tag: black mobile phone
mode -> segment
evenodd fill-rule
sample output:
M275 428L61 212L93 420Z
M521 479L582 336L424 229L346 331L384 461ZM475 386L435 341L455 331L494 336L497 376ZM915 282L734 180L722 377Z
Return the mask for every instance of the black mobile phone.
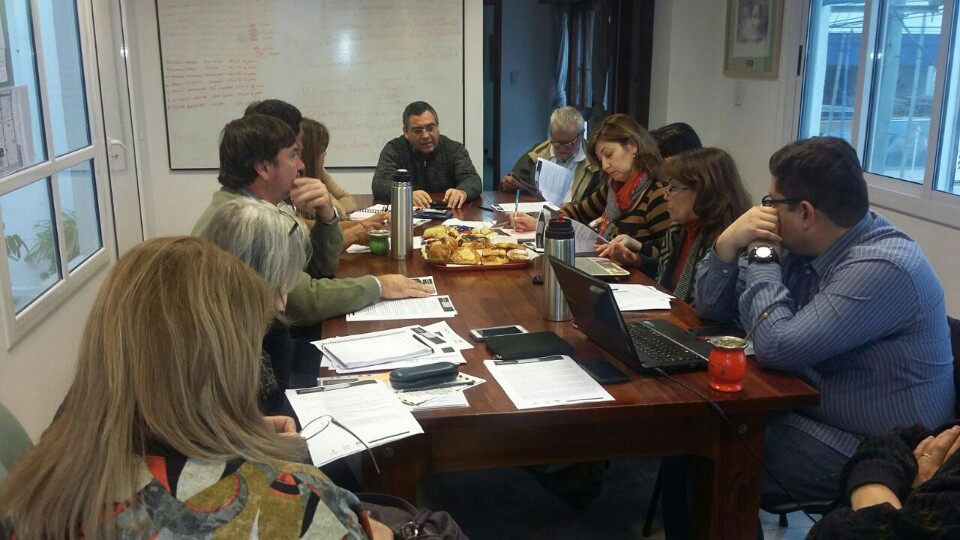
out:
M594 379L601 384L617 384L624 383L629 381L629 376L608 361L604 360L593 360L580 363L581 367Z
M445 210L448 209L448 204L444 201L432 201L430 204L430 208L435 209Z

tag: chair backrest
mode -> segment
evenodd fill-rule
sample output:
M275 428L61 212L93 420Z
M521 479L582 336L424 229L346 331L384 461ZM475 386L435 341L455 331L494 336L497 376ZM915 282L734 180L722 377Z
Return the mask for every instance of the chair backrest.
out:
M2 485L16 461L34 447L31 440L20 423L4 405L0 402L0 485Z
M950 332L951 349L953 354L953 371L955 391L957 398L955 410L955 418L960 418L960 320L948 316L947 319Z

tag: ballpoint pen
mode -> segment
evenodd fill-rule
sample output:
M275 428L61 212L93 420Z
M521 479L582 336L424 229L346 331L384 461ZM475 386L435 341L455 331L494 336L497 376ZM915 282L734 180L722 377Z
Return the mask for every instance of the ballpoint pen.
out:
M516 215L519 211L519 207L520 189L516 189L515 206L515 210L514 214Z
M564 358L562 355L552 355L544 357L522 359L514 360L494 360L494 365L509 365L530 363L551 361L556 360L560 360Z
M475 384L475 380L469 380L465 381L454 381L435 385L422 388L406 389L400 389L396 392L404 393L409 392L413 392L446 388L464 386L471 386Z

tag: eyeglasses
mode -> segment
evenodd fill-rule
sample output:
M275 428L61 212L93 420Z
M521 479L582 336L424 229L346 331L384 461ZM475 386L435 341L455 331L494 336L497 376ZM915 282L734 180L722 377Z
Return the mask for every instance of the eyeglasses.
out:
M672 195L678 192L690 190L691 188L683 186L669 184L664 189L666 195Z
M428 124L428 126L411 128L409 129L414 135L419 136L426 132L431 134L437 129L438 125L436 124Z
M801 198L788 198L776 199L772 198L772 196L768 194L761 199L761 205L764 206L770 207L777 204L783 204L794 205L807 199Z
M380 469L373 453L369 446L358 436L351 430L339 422L330 415L322 415L304 424L299 434L304 440L308 440L318 435L332 424L345 431L363 445L370 457L374 465L376 472L380 475Z
M581 130L573 140L567 142L559 141L555 139L551 138L550 142L554 147L568 149L573 148L580 140L583 134Z

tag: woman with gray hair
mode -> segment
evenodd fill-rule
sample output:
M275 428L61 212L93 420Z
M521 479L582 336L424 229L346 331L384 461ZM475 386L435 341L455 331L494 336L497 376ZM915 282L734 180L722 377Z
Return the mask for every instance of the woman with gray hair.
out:
M200 235L236 257L263 277L274 294L277 310L284 311L288 291L294 287L310 255L311 249L309 230L301 219L284 212L265 201L245 197L228 202L218 209ZM290 335L288 326L281 320L275 320L262 341L259 405L265 414L288 414L292 412L282 392L289 386L291 370Z

